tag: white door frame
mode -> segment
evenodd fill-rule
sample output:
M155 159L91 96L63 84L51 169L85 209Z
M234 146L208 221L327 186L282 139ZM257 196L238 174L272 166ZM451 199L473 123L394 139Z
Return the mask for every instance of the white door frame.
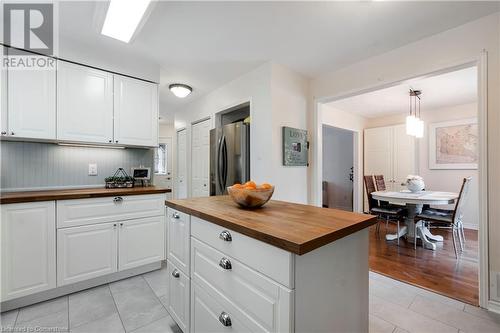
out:
M310 203L317 206L321 205L322 158L321 154L322 148L322 122L321 105L330 102L394 86L418 78L430 77L464 68L475 66L478 68L478 114L479 136L479 161L478 165L479 193L479 224L478 228L479 250L479 303L482 308L490 308L496 306L489 301L488 233L488 170L487 111L487 53L484 49L478 56L457 62L439 70L404 78L400 80L384 84L376 84L360 89L356 89L338 94L338 95L321 98L315 98L314 103L312 132L316 144L311 146L311 154L313 162L312 171L311 195Z

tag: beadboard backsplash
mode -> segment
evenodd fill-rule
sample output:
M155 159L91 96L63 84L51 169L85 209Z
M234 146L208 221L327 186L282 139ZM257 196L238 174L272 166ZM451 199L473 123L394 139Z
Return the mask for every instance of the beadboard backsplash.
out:
M105 148L62 146L55 144L23 142L12 142L2 141L0 145L1 165L1 182L0 187L2 191L21 190L31 190L51 188L65 188L104 186L104 178L113 175L117 168L122 167L130 174L130 168L139 166L152 167L153 163L153 150L144 148L109 149ZM97 163L98 176L88 176L88 163Z

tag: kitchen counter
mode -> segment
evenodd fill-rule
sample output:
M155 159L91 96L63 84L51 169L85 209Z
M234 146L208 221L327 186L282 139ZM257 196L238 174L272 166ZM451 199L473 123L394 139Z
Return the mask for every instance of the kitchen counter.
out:
M22 203L29 202L49 201L54 200L78 199L114 196L135 195L166 193L170 193L171 189L150 186L150 187L118 188L113 189L99 188L70 189L58 190L32 191L6 192L2 192L0 195L0 204Z
M167 206L185 213L208 221L293 253L302 255L339 239L357 232L376 223L376 217L371 215L355 213L340 210L323 208L312 206L272 200L261 208L250 210L242 209L227 196L209 197L172 200L165 201Z

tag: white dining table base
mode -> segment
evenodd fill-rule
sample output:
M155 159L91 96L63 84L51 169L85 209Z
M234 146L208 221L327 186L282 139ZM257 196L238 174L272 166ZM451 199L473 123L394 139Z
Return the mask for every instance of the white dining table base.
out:
M386 234L386 240L390 241L395 240L400 237L406 236L407 242L413 243L415 238L414 235L415 230L414 217L422 211L423 205L419 204L411 204L407 203L406 206L407 210L407 214L405 217L405 225L400 228L399 234ZM416 226L417 234L417 238L421 238L423 247L427 249L436 250L436 244L433 242L443 242L443 237L438 235L433 235L428 228L423 225L422 221L419 221Z

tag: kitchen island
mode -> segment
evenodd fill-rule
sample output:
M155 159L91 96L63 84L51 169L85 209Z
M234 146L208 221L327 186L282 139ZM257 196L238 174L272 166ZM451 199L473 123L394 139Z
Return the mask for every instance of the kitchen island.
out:
M170 272L168 309L174 319L184 332L220 331L230 325L234 331L269 332L368 332L368 227L376 222L374 216L272 200L262 208L251 210L240 209L228 196L210 197L166 201L168 233L167 250L167 268Z

